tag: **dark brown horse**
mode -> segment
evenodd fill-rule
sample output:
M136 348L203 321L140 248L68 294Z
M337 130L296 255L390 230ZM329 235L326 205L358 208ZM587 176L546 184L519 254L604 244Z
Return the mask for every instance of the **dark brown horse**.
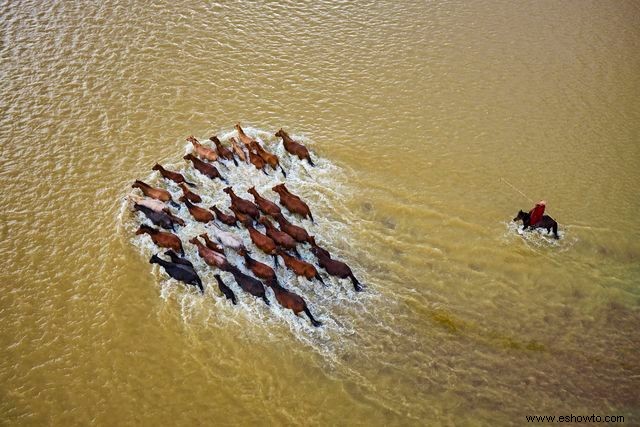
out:
M184 183L192 187L196 187L196 185L187 181L186 180L183 175L177 172L167 170L160 165L156 163L152 169L152 170L159 171L162 176L166 179L173 181L177 184Z
M213 211L215 214L217 219L223 223L229 226L237 226L237 218L233 215L226 214L224 213L214 205L209 208L209 209Z
M323 324L315 319L308 308L306 303L303 298L279 285L277 282L266 282L274 292L275 298L282 307L292 310L296 316L301 312L304 312L309 318L314 327L318 327Z
M255 202L259 208L263 212L267 215L271 215L274 216L281 213L280 207L273 202L263 197L256 191L255 187L251 187L246 191L254 197Z
M198 221L204 223L208 223L214 219L213 213L208 210L193 204L185 198L184 203L187 207L191 215Z
M191 154L188 154L183 157L183 159L191 161L196 170L213 180L213 179L220 178L223 182L227 183L226 179L222 177L217 168L211 164L203 161L199 159Z
M302 144L298 142L293 140L282 128L274 135L277 137L281 137L283 140L283 144L286 151L293 155L295 155L301 160L306 159L311 166L315 166L311 159L308 149Z
M256 219L259 218L260 214L258 207L250 201L239 197L235 193L231 187L226 187L223 191L228 194L231 200L231 204L239 211L252 217Z
M191 142L194 148L194 152L199 156L205 159L210 161L214 161L218 160L218 154L214 150L203 145L193 136L188 136L187 141Z
M193 203L201 203L202 201L202 197L188 189L184 184L179 184L179 185L183 192L183 196L178 200L183 201L182 197L187 199L191 201Z
M280 203L287 208L290 212L300 214L304 218L309 217L313 223L314 220L308 205L298 196L292 193L286 188L285 184L278 184L271 189L280 195Z
M213 136L209 138L215 145L217 151L220 157L225 159L228 160L232 160L237 167L238 165L237 161L236 161L232 150L224 146L221 142L217 137L216 135Z
M246 292L257 297L262 299L268 305L270 305L269 301L266 297L265 287L261 281L243 273L236 267L230 264L229 272L233 275L235 280L240 287Z
M164 232L143 224L141 224L136 232L136 235L147 234L151 237L152 241L157 245L161 247L172 249L181 254L184 255L184 252L181 241L179 237L169 232Z
M292 237L299 242L307 242L310 236L306 230L302 227L295 225L291 224L282 214L278 214L273 218L279 223L280 229L288 234Z
M540 228L546 229L548 234L553 230L554 238L559 240L558 229L558 224L554 219L547 215L543 215L541 220L537 224L533 225L530 224L530 214L519 209L518 215L512 220L515 222L522 220L524 226L523 231L530 227L533 229Z
M159 212L153 210L146 206L135 203L133 209L142 213L155 225L161 227L165 229L175 230L174 226L175 222L172 216L163 211Z

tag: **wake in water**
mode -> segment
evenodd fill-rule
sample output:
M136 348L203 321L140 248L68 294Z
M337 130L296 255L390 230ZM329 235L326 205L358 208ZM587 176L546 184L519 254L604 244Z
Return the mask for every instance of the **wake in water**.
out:
M186 257L193 265L204 285L205 298L195 289L189 289L173 279L169 279L162 269L154 266L153 270L159 279L161 297L166 300L173 299L179 303L184 321L203 315L209 324L248 323L264 325L266 333L274 324L287 325L297 338L317 348L328 346L332 336L354 334L351 320L366 309L367 301L378 296L374 292L356 293L352 281L328 275L318 264L309 244L298 244L297 249L301 260L315 265L326 286L296 275L279 262L277 267L273 266L273 258L254 246L245 227L235 228L213 221L205 224L194 219L183 202L177 208L171 207L175 215L184 221L184 226L176 226L174 233L182 242ZM298 220L287 214L287 219L304 227L320 246L331 249L335 238L348 233L349 227L343 222L331 219L339 208L344 191L338 179L342 174L339 168L323 158L302 160L288 154L283 145L272 133L249 127L244 129L248 137L257 141L280 159L280 167L286 171L286 186L308 202L315 214L315 223L307 219ZM315 329L303 314L299 317L279 305L272 289L265 286L270 307L240 289L231 273L213 268L205 263L189 240L204 233L213 236L215 227L237 234L251 253L251 257L274 268L279 282L286 288L303 297L310 311L324 326ZM178 172L188 181L196 186L190 189L201 197L200 207L216 206L225 212L229 212L227 195L222 190L229 185L242 198L251 198L246 191L253 186L263 197L275 200L272 188L284 181L283 173L267 166L267 173L238 158L237 165L230 159L221 159L214 163L228 184L218 179L211 179L196 170L187 162L165 163L166 169ZM154 244L148 236L135 236L135 231L141 224L152 225L146 216L132 211L131 197L137 190L123 199L120 214L120 222L133 245L138 248L145 259L165 251ZM154 172L144 179L149 185L166 189L175 202L184 194L179 185ZM228 249L224 251L227 260L244 274L253 275L246 267L242 255ZM235 307L218 289L214 274L220 274L222 279L234 292L239 302ZM228 141L237 134L235 130L221 132L217 137L222 141ZM363 271L351 260L345 259L357 277L363 278ZM185 154L195 154L194 144L189 143L184 146ZM294 135L294 139L302 140L307 144L300 136Z

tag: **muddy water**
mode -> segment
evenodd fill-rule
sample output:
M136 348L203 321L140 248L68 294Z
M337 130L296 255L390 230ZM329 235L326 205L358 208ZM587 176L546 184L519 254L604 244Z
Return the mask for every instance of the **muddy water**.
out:
M7 424L302 424L523 424L525 414L623 414L638 423L640 287L639 221L640 136L640 9L635 2L403 2L237 3L202 5L193 2L80 4L26 1L1 3L0 12L0 134L1 146L0 243L5 264L0 273L0 419ZM335 282L326 290L304 281L287 283L306 297L326 327L315 331L307 321L244 296L239 307L231 307L211 288L204 299L168 281L146 262L152 247L130 233L136 218L121 207L133 179L148 177L156 161L182 166L186 135L230 134L236 120L265 136L282 126L306 141L320 164L316 169L294 171L292 185L307 198L318 220L315 231L325 245L352 266L368 290L357 296L346 282ZM560 222L561 241L537 234L521 236L509 221L519 209L530 208L530 199L547 199L549 213Z

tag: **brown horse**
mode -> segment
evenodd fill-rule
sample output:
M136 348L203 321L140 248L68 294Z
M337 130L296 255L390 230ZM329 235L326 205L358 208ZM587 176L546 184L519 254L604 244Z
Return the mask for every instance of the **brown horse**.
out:
M231 145L234 152L236 156L242 160L243 162L248 163L248 160L246 155L244 151L239 145L237 141L234 137L231 137L230 140Z
M158 188L153 187L141 181L136 180L132 186L132 188L138 188L147 196L157 200L164 201L162 202L172 201L171 194L166 190Z
M219 253L224 254L224 248L216 243L209 239L208 235L205 233L202 234L198 236L204 239L206 247L208 248Z
M205 263L213 267L218 268L224 271L228 270L230 265L224 255L220 253L210 249L205 245L196 238L198 237L194 237L188 241L193 244L197 247L199 256L205 261Z
M268 265L258 261L250 257L246 250L242 250L238 253L245 258L245 264L250 271L257 277L266 280L268 284L271 280L277 282L277 277L275 271Z
M295 155L301 160L306 159L311 166L315 166L311 159L308 149L302 144L298 142L293 140L282 128L274 135L277 137L281 137L283 140L283 144L286 151L293 155Z
M254 219L250 216L238 210L237 206L233 204L228 208L234 213L234 214L238 221L246 227L248 225L254 225Z
M262 170L265 175L269 175L268 174L265 169L266 165L266 162L256 153L250 149L248 150L249 160L251 164L253 164L256 169L261 170Z
M194 148L194 152L199 156L205 159L210 161L214 161L218 160L218 154L214 150L203 145L193 136L188 136L187 141L191 142Z
M191 203L189 200L185 199L184 202L188 209L191 215L198 221L203 223L207 223L213 220L215 215L206 209L202 208Z
M217 168L211 164L203 161L199 159L191 154L188 154L183 157L183 159L192 161L194 167L201 173L211 179L220 178L223 182L227 183L226 179L221 176Z
M330 252L316 244L315 237L313 236L309 236L308 243L314 248L320 252L325 256L329 258L331 258Z
M167 170L160 165L161 164L156 163L152 169L152 170L159 171L162 176L166 179L168 179L176 183L176 184L185 183L189 186L196 187L196 185L187 181L186 180L183 175L177 172Z
M238 123L233 127L237 130L240 141L246 146L249 147L249 145L254 139L250 137L244 132L239 123Z
M278 223L281 230L285 232L291 236L299 242L307 242L310 236L306 230L302 227L295 225L291 224L281 213L273 217Z
M309 217L313 223L314 220L308 205L298 196L293 194L286 188L285 184L278 184L271 189L280 195L280 203L287 208L290 212L300 214L304 218Z
M237 210L254 218L259 218L260 214L258 207L250 201L239 197L235 193L231 187L227 187L222 190L228 194L231 199L231 203Z
M273 202L263 197L256 191L255 187L251 187L246 191L254 197L255 202L261 211L262 210L266 215L270 215L274 216L281 213L281 210L279 206Z
M179 186L182 190L183 192L183 196L178 200L183 201L182 198L187 199L193 203L201 203L202 201L202 197L188 189L184 184L179 184Z
M169 232L165 232L143 224L141 224L136 232L136 235L147 234L149 235L154 243L160 247L169 248L184 255L184 252L181 241L179 237Z
M286 249L293 250L297 257L301 257L297 250L297 241L287 233L283 231L279 230L265 217L262 217L257 221L261 224L266 227L266 235L272 239L278 245Z
M220 157L225 159L228 160L232 160L237 167L239 165L238 164L234 157L233 151L223 145L216 135L213 136L209 138L215 145L217 151Z
M276 171L278 166L279 166L282 172L284 177L286 178L286 174L284 170L280 164L277 155L271 153L264 149L258 142L254 140L249 145L249 151L253 150L268 164Z
M213 211L215 214L217 219L223 223L229 226L237 226L237 218L233 215L226 214L224 213L214 205L209 208L209 209Z
M324 285L325 285L324 281L319 274L316 268L311 264L307 262L292 256L283 251L282 249L278 248L276 253L281 256L284 260L284 264L298 276L303 276L309 280L315 278L319 281Z
M265 253L274 257L274 264L277 268L277 259L276 250L277 246L273 240L269 237L263 234L258 231L251 225L246 225L251 239L254 244Z
M274 292L275 298L282 307L292 310L297 317L300 312L304 312L309 318L313 327L318 327L323 324L315 319L308 308L306 303L302 297L284 288L276 282L266 282Z
M349 266L343 262L331 258L317 246L312 246L311 250L317 258L320 266L330 275L341 278L350 278L353 284L355 291L359 292L363 290L362 286L353 274Z

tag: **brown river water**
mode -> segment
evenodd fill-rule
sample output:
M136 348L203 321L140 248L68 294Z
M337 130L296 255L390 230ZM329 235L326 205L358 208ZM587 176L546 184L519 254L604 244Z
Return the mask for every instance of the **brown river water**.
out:
M625 415L627 425L640 424L640 197L640 3L632 1L230 2L114 2L0 1L0 140L1 144L0 247L4 263L0 275L0 425L234 425L238 424L379 425L523 425L527 414ZM132 235L138 220L125 200L134 178L160 182L150 167L157 161L185 170L186 137L231 136L238 121L283 157L290 187L308 200L318 224L304 223L326 247L350 265L367 289L356 295L348 281L330 279L326 289L281 271L284 284L304 296L324 327L312 328L307 320L243 294L235 307L221 297L209 271L203 273L207 290L204 297L176 283L146 261L155 250L148 239ZM511 220L519 209L530 209L530 199L548 201L548 213L560 223L560 241L539 233L520 234ZM313 168L287 157L273 133L281 126L307 143L319 165ZM249 180L273 201L270 186L282 177L254 174L249 167L220 169L243 194ZM217 183L205 191L209 198L226 202Z

